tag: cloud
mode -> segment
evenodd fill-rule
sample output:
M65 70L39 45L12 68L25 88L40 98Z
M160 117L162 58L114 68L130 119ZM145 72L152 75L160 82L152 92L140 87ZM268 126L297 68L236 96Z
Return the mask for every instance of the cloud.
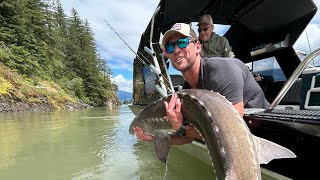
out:
M98 50L100 54L108 63L113 72L119 70L132 71L133 60L139 44L141 36L149 22L159 2L160 1L140 0L122 0L118 1L104 0L61 0L61 2L65 11L66 15L70 15L71 9L75 8L80 15L81 19L87 19L94 34ZM131 92L132 90L132 80L125 79L123 75L114 76L120 90ZM117 36L119 35L125 42L124 42ZM111 28L112 27L117 32L115 33ZM112 26L110 28L106 21ZM129 49L133 49L133 52Z
M120 0L116 1L112 0L60 0L67 15L70 15L71 9L75 8L83 20L87 19L94 33L97 44L97 49L102 57L107 61L113 72L117 72L118 70L131 71L134 57L138 47L141 36L150 20L154 11L159 4L159 0ZM307 27L306 29L309 39L308 43L305 32L301 35L294 46L295 49L309 53L309 41L310 43L311 51L320 46L320 14L318 9L318 12ZM119 75L114 78L118 84L119 89L129 92L132 92L132 80L125 79L124 75ZM227 26L215 25L215 30L218 34L223 35L229 27ZM315 3L319 8L320 0L314 0ZM115 32L108 26L105 20L114 28ZM117 33L124 39L125 43L120 39L116 33ZM194 30L197 30L197 25L193 23ZM130 49L131 47L134 52L133 53Z
M315 50L315 49L320 47L320 35L319 37L320 31L320 25L318 24L309 24L305 30L300 36L294 46L295 49L308 53L311 51Z
M126 92L132 92L132 82L133 84L132 80L125 79L123 76L123 75L120 74L118 75L113 78L112 78L114 82L118 85L118 89Z
M106 2L105 0L75 1L71 2L67 2L67 0L63 0L62 3L67 15L69 14L72 7L75 8L80 15L82 19L87 19L94 33L101 55L107 59L121 59L121 61L132 61L135 55L114 32L107 24L105 19L135 52L138 47L141 35L149 21L152 14L158 3L147 1L149 0L131 1L127 0ZM115 64L120 61L114 61ZM116 65L115 67L121 67Z
M312 52L320 47L320 35L319 37L320 31L320 9L319 11L320 4L320 0L314 0L314 2L316 5L318 9L317 12L308 25L304 31L297 40L293 47L294 47L295 50L298 50L306 53L307 54L311 53ZM320 66L320 57L318 56L314 58L310 65ZM301 57L302 59L305 57Z
M111 69L133 69L122 65L126 64L132 65L135 54L134 54L138 47L141 35L149 22L154 11L159 2L146 0L125 0L117 1L95 0L87 0L67 2L69 0L63 0L61 1L68 14L73 6L76 9L82 19L87 19L94 33L97 44L98 50L103 57L109 61ZM130 47L129 49L122 40L118 37L117 32ZM116 32L116 33L110 28L106 22L107 21ZM132 48L134 52L133 53L130 49Z

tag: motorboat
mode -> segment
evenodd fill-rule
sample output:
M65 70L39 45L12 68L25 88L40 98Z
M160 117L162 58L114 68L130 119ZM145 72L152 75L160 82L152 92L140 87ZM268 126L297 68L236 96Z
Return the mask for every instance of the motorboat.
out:
M177 0L173 1L161 0L142 35L133 66L133 103L129 106L133 113L137 114L145 107L156 100L181 89L184 79L180 74L170 74L170 61L162 56L160 46L162 35L176 23L180 22L194 24L202 14L210 14L213 18L215 24L225 25L229 28L223 36L228 39L236 58L246 63L253 73L258 73L264 76L266 81L260 84L264 91L267 99L271 104L268 109L259 109L251 108L245 109L244 119L253 134L265 138L290 149L296 154L298 158L274 160L267 164L261 165L263 177L267 179L284 179L288 178L297 179L306 179L318 177L317 164L320 160L320 101L320 67L310 66L310 62L319 59L320 47L302 58L300 53L293 46L317 12L317 7L312 0L206 0L199 1L195 0ZM179 148L209 164L204 144L196 141L191 144L180 146ZM271 68L266 66L271 64ZM264 63L269 61L273 63Z

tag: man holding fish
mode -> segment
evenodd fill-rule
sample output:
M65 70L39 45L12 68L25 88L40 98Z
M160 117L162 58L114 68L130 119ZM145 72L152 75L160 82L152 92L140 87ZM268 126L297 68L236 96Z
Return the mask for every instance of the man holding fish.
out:
M197 38L195 33L189 24L181 23L176 23L172 28L165 33L162 40L162 44L165 49L163 52L164 56L170 59L174 68L180 71L185 79L185 81L183 89L203 89L212 90L219 93L224 96L231 102L234 107L239 113L242 118L244 114L244 108L262 108L267 109L269 105L262 90L253 77L245 64L238 59L234 58L211 57L211 58L201 57L201 45ZM171 124L173 129L177 130L177 135L171 135L171 144L180 144L191 143L195 137L196 138L201 139L199 133L190 125L185 122L181 110L182 101L174 93L169 103L165 101L164 104L167 116L165 117ZM134 127L134 132L139 139L143 141L153 141L154 137L150 135L146 135L140 127Z
M153 141L154 143L156 154L161 161L166 163L170 148L172 143L176 145L190 143L196 138L204 141L213 164L214 173L218 179L232 180L235 179L262 179L260 168L260 164L268 164L272 159L291 158L297 157L293 152L282 146L252 134L243 119L244 107L249 108L268 108L269 104L266 100L262 90L254 79L249 70L240 60L233 58L224 59L219 57L207 58L200 57L201 46L189 24L180 23L176 23L170 30L166 32L163 38L162 43L165 48L164 55L170 59L174 68L182 72L185 79L184 89L160 99L150 104L139 113L133 120L129 129L130 134L135 133L138 138L143 141Z

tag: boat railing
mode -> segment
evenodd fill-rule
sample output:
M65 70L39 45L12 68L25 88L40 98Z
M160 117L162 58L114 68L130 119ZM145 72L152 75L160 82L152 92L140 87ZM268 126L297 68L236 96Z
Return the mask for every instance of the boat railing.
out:
M175 91L166 65L164 57L160 54L163 66L167 79L166 79L169 85L169 87L165 84L161 69L153 47L153 39L152 41L154 30L154 21L155 17L159 11L160 9L160 5L155 11L151 19L151 23L149 44L150 48L146 46L145 45L144 49L148 54L152 56L154 65L155 65L156 71L156 72L160 72L156 74L158 76L160 85L161 86L157 85L155 87L158 92L162 97L165 97L169 94L167 93L172 93Z
M320 48L318 48L306 56L304 59L295 70L290 77L286 82L276 97L273 101L268 109L274 109L279 103L283 98L288 91L292 86L297 79L311 60L312 60L317 56L320 54Z
M159 63L154 50L153 45L154 44L152 41L153 34L154 28L154 21L155 17L159 11L160 9L160 5L155 11L152 17L151 22L150 36L149 43L150 48L146 46L145 45L144 49L148 54L152 56L154 65L157 70L157 72L161 72L161 67L160 69ZM159 79L160 86L158 85L156 85L156 89L158 92L162 97L166 97L168 95L168 91L166 87L162 73L158 73L157 76ZM165 71L168 78L168 80L167 78L170 87L169 92L169 93L173 91L174 91L170 77L168 75L168 71L166 67L164 62L163 61Z

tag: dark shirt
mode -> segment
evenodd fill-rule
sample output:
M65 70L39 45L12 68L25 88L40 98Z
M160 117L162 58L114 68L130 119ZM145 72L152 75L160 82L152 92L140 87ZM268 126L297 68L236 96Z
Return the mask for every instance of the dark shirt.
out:
M226 97L232 104L236 104L243 101L245 108L262 108L266 109L270 106L269 102L265 98L264 93L252 75L247 67L243 62L238 59L234 58L224 58L218 57L206 58L206 57L201 59L200 73L198 81L197 88L202 89L212 90L218 92ZM191 87L185 81L183 88L189 89Z

